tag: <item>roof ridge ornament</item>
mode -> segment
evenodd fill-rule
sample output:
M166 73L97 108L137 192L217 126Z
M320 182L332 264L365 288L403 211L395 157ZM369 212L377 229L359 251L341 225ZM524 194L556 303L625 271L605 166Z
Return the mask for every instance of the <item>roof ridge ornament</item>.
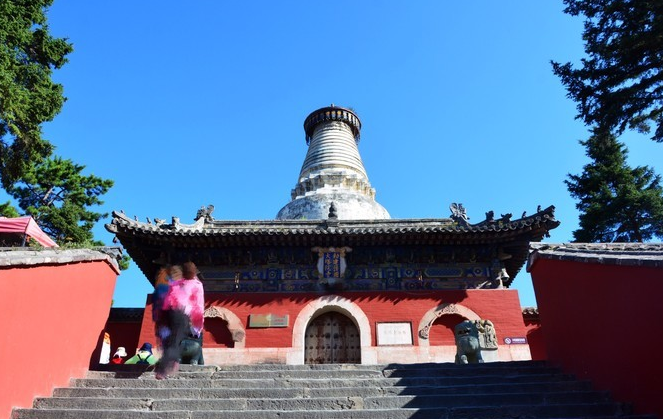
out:
M334 220L338 219L337 210L334 201L332 201L330 205L329 210L328 219L334 219Z
M332 201L329 208L329 212L328 217L324 224L325 225L325 229L329 229L334 227L338 227L339 223L339 219L338 219L336 207L333 201Z
M211 215L215 208L214 205L210 204L207 207L203 206L198 210L196 215L194 219L194 221L196 221L202 218L207 222L211 222L215 220L214 219Z
M451 214L450 218L460 225L463 226L469 226L469 218L464 207L462 203L452 203L450 206Z

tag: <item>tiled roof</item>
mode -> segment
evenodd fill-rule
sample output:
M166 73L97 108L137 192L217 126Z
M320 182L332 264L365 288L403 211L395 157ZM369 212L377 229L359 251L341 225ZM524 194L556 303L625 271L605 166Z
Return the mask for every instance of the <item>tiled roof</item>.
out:
M521 309L523 314L524 319L538 319L539 317L539 312L537 307L525 307Z
M175 216L170 224L137 221L128 217L124 213L113 212L113 221L106 225L107 230L116 234L144 235L168 237L224 237L243 236L250 237L273 236L327 236L372 235L439 234L470 237L478 233L488 238L492 232L502 235L523 230L541 229L542 236L549 230L557 227L559 223L554 217L554 207L550 207L535 214L517 220L509 221L498 220L471 225L461 225L450 218L432 219L394 219L372 220L283 220L251 221L206 221L201 217L193 224L181 224Z
M538 258L561 260L589 263L635 266L659 267L663 268L663 243L565 243L561 244L541 243L531 243L530 248L530 254L527 265L528 272Z
M205 248L222 248L236 246L377 246L381 245L396 246L457 245L497 245L508 244L511 248L511 258L505 261L505 266L512 279L527 260L529 241L539 241L560 224L554 217L554 208L552 206L520 219L512 220L508 217L479 223L472 225L449 218L423 219L340 220L336 219L318 220L274 220L238 221L214 220L207 214L199 215L194 224L182 224L175 216L169 224L161 220L143 222L131 218L121 212L113 212L113 220L105 229L114 234L146 276L152 278L156 270L155 260L159 258L160 249L184 248L188 249Z
M0 251L0 267L14 267L40 265L53 265L102 260L107 262L119 273L118 261L121 257L121 250L117 247L101 247L93 249L73 249L51 248L38 249L24 248L7 248Z

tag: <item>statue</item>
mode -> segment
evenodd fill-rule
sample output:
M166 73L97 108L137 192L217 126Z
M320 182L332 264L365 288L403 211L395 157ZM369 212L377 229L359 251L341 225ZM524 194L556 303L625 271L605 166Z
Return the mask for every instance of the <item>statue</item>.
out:
M480 341L480 347L483 349L498 349L496 334L495 329L493 323L489 320L482 320L475 322L479 331Z
M469 224L469 218L466 213L464 206L460 203L452 203L450 206L451 213L451 218L456 222L461 225L465 226Z
M455 339L457 350L455 361L456 364L480 363L484 362L482 358L479 340L479 332L475 322L466 320L456 325L454 329Z
M198 338L190 336L184 339L183 339L180 345L181 353L180 364L204 365L204 362L202 348L202 336Z
M206 208L203 206L198 210L194 220L197 220L203 217L206 222L211 222L214 220L211 214L214 210L214 205L209 204Z

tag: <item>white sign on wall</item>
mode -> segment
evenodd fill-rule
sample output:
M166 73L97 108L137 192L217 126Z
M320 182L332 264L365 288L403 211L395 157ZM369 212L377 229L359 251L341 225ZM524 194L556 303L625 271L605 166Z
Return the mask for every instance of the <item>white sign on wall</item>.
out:
M385 322L385 323L376 323L377 345L413 345L412 328L410 322Z

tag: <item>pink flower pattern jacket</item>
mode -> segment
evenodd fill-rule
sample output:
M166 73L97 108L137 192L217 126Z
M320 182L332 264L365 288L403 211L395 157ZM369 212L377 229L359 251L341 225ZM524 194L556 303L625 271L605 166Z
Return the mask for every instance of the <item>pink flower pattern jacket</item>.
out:
M193 331L199 336L203 328L204 300L204 292L202 282L196 278L192 279L182 279L172 282L164 299L163 306L163 310L178 310L183 312L189 317Z

